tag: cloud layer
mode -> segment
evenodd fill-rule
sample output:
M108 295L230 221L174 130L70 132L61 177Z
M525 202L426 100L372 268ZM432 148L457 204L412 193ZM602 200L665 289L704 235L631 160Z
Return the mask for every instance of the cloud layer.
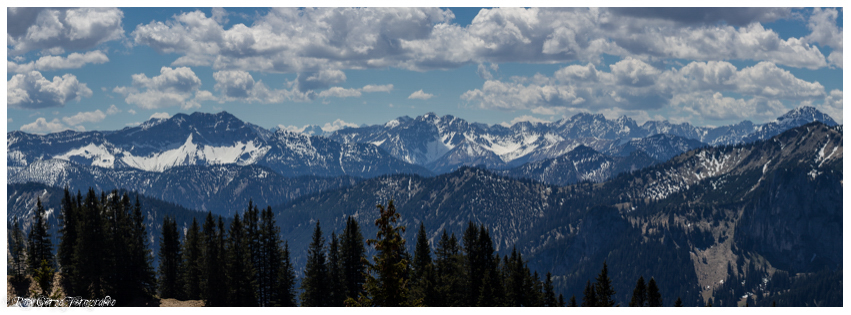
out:
M7 51L11 55L21 54L34 50L51 50L55 52L69 51L90 49L102 43L123 38L124 34L122 24L123 12L116 8L75 8L71 9L39 8L7 8L7 47L12 47Z
M64 106L66 102L92 96L92 91L87 87L85 83L80 83L74 75L70 74L66 74L60 77L56 75L51 81L44 77L37 71L31 71L26 73L16 74L7 82L7 104L12 107L26 109L34 109L52 107L60 107Z
M144 109L156 109L177 106L184 109L200 108L200 102L215 99L209 91L200 90L201 81L193 71L187 67L168 68L163 66L160 71L160 75L149 78L142 73L132 75L132 86L128 87L124 86L114 88L113 92L125 95L125 101L129 104L135 104Z

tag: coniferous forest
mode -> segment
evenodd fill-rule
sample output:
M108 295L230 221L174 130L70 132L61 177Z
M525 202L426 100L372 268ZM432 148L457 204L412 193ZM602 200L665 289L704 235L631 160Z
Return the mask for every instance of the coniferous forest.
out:
M399 224L400 219L392 200L386 205L376 205L380 215L375 222L378 231L374 237L366 240L356 219L348 218L341 234L323 235L321 222L317 221L307 253L308 260L299 279L291 262L288 242L280 238L271 207L261 209L251 201L241 214L226 218L208 213L202 223L194 219L189 227L181 231L172 217L164 216L156 254L152 252L142 217L143 207L138 197L132 200L127 193L97 193L91 188L84 196L79 192L75 195L64 189L56 245L52 244L49 224L44 220L45 210L39 200L33 216L33 225L25 237L17 220L9 231L9 280L19 297L35 297L55 301L97 301L109 297L104 305L125 306L156 306L166 300L202 301L204 306L302 306L325 307L360 306L478 306L482 307L629 306L681 306L681 301L663 303L655 279L639 278L630 301L616 301L606 262L596 278L588 280L582 296L566 296L554 291L552 274L530 270L528 262L515 250L501 257L495 250L487 227L469 222L461 237L444 232L433 248L429 245L424 224L418 225L412 254L402 236L408 227ZM374 248L375 256L367 257L367 247ZM157 256L158 266L154 266L153 254Z

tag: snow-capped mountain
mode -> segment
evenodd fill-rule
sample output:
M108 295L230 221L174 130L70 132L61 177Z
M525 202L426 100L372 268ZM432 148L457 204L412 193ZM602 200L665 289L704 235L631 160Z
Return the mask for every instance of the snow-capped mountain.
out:
M648 121L641 125L632 119L625 116L613 120L607 119L602 115L582 113L551 123L520 122L510 126L471 123L450 115L439 117L432 112L415 118L405 116L390 121L385 124L339 130L331 134L330 138L343 143L369 143L381 147L395 157L412 164L422 165L437 173L450 171L462 165L482 165L489 168L506 168L557 157L567 153L580 145L588 146L598 151L616 155L626 155L636 146L648 146L646 152L655 158L664 161L671 157L704 144L717 145L745 143L768 138L789 129L814 121L820 121L828 125L836 125L834 120L812 107L804 106L791 111L772 122L756 125L749 121L723 127L697 127L686 123L672 124L667 121ZM667 135L672 136L641 140L655 135ZM626 147L620 147L626 143L632 143Z
M227 112L215 114L196 113L189 115L179 114L167 119L152 119L136 127L130 127L117 131L63 132L45 135L33 135L18 131L7 133L7 144L9 177L38 161L62 160L85 166L94 166L107 169L132 169L151 172L162 172L175 167L198 165L261 165L287 177L306 175L329 176L347 175L365 177L398 172L421 174L430 174L424 168L401 161L372 145L359 143L342 144L326 138L281 130L271 131L252 124L243 122Z
M548 184L562 186L584 181L599 183L607 180L623 172L636 171L660 162L641 150L634 150L623 156L613 156L603 154L583 145L579 145L574 150L555 158L526 163L520 166L506 170L494 170L495 173L511 177L533 179Z

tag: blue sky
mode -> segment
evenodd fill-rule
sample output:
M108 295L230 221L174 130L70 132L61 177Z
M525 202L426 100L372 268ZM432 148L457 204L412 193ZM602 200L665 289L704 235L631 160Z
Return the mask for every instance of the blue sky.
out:
M842 9L784 8L637 9L441 8L325 8L319 9L219 8L89 8L79 9L7 8L7 129L43 133L65 130L113 130L178 113L227 111L244 120L263 126L300 130L306 125L318 125L327 130L363 124L380 124L404 114L413 117L429 112L490 124L524 121L553 121L582 112L600 113L610 118L626 115L640 122L652 119L715 126L746 120L766 122L797 106L812 105L842 122Z

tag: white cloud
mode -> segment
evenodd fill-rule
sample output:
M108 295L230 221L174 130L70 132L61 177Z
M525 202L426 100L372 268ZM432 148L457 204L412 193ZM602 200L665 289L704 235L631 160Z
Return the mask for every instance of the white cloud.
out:
M334 122L326 123L320 128L325 132L332 132L346 128L353 127L351 128L358 127L358 125L357 124L351 123L346 122L340 119L336 119Z
M90 112L78 112L76 115L68 117L63 117L62 119L67 125L72 126L76 126L84 123L99 122L106 118L106 114L99 110L97 110Z
M213 73L213 76L216 81L215 89L222 92L223 96L227 98L248 98L251 91L254 87L255 82L252 76L247 71L234 70L236 71L220 71Z
M435 95L427 93L424 93L422 89L415 92L408 96L408 99L414 99L427 100L433 97Z
M807 25L812 32L803 39L810 43L814 43L834 49L826 59L832 65L841 69L843 66L842 58L843 52L843 30L837 24L837 20L839 13L836 9L830 8L824 9L818 8L814 8Z
M112 90L125 96L125 101L129 104L135 104L144 109L156 109L175 106L185 109L198 108L201 101L209 100L210 95L208 91L200 90L201 81L191 69L187 67L172 68L168 67L161 67L160 75L149 78L143 73L132 75L133 87L117 87Z
M109 115L113 115L122 112L122 111L113 104L107 109L106 114Z
M379 92L386 92L388 93L392 91L394 86L393 84L389 84L385 85L368 85L364 86L361 90L364 92L368 93Z
M831 91L826 97L822 105L819 109L833 118L837 123L842 124L843 120L843 91L836 89Z
M32 50L48 49L52 53L57 51L89 49L108 41L122 39L124 35L122 22L123 12L116 8L59 8L7 8L7 46L11 47L8 51L10 55L22 54Z
M51 107L62 107L67 102L71 100L75 100L79 101L82 97L91 97L93 93L84 83L80 83L74 75L70 74L66 74L61 77L55 76L52 81L45 79L39 71L32 71L31 72L14 75L7 83L7 104L12 107L18 108L33 109Z
M332 87L332 88L319 92L318 96L323 98L332 97L342 98L353 97L361 97L361 92L357 89L347 89L340 87Z
M161 53L175 53L180 55L172 65L212 66L215 70L234 70L299 73L298 88L301 92L326 88L345 79L340 70L394 67L415 70L448 69L470 64L517 62L546 63L580 61L596 63L606 54L648 61L669 58L701 60L753 60L813 69L827 66L825 56L807 40L800 38L783 38L761 24L790 16L790 9L757 8L751 9L672 9L653 12L598 8L501 8L481 10L470 25L463 27L453 23L454 15L451 11L434 8L275 8L255 18L250 25L236 24L227 29L223 26L225 11L216 11L209 17L199 11L182 13L167 20L138 25L131 34L135 44L149 46ZM813 14L812 23L825 14L824 21L835 24L829 9ZM483 66L476 71L486 80L493 79L491 71Z
M44 117L38 117L35 122L23 125L20 130L30 133L36 133L40 134L51 133L62 131L70 129L63 125L58 119L54 119L48 123Z
M512 119L510 123L508 122L503 122L500 124L506 127L509 127L519 122L543 123L547 123L551 122L551 121L543 119L528 115L521 115L523 116L514 117L516 118Z
M171 117L167 112L156 112L150 116L149 119L167 119Z
M72 53L66 57L56 56L44 56L35 61L24 64L18 64L11 61L7 61L7 72L22 73L35 70L42 71L47 71L69 69L75 69L80 68L89 63L96 64L100 64L110 61L102 51L91 51L84 54Z
M129 109L128 112L129 113L132 115L135 115L136 113L137 112L133 109Z

